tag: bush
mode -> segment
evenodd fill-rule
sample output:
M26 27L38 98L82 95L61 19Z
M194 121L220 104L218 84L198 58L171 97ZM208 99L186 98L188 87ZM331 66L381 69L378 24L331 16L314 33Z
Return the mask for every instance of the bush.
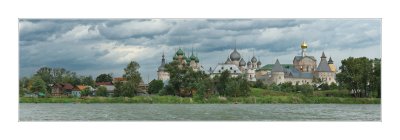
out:
M99 86L97 89L96 94L97 96L101 96L106 97L107 95L107 91L106 87L102 86Z

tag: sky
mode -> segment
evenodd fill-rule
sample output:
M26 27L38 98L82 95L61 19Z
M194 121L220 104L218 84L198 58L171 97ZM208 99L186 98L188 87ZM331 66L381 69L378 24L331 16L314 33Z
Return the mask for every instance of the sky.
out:
M161 62L161 57L164 52L169 63L177 49L182 48L188 56L194 49L194 53L198 55L201 64L207 71L210 67L214 67L219 63L223 63L235 47L247 63L254 54L263 64L272 64L278 59L283 64L291 64L294 57L301 54L300 44L305 40L308 45L307 54L317 58L317 65L323 51L327 56L332 58L336 67L340 66L340 61L349 57L358 57L381 58L381 19L19 19L19 71L20 77L31 76L41 67L61 67L81 75L91 75L95 77L103 73L112 73L114 77L122 76L123 70L131 60L139 63L141 76L146 83L157 78L157 69Z

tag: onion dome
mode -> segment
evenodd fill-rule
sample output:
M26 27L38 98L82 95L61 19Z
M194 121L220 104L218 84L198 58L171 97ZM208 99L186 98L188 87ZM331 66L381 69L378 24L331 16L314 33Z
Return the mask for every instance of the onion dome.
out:
M199 63L199 61L198 57L196 57L195 62L198 63Z
M248 61L247 65L250 66L251 66L251 61Z
M178 55L184 55L184 53L182 49L180 47L179 50L175 53Z
M187 63L190 63L191 59L189 58L187 58L185 59Z
M230 55L231 62L232 61L239 61L241 58L240 54L237 52L236 47L234 50Z
M246 64L246 63L242 57L239 63L239 66L245 66Z
M196 58L193 54L193 52L190 57L191 60L195 60Z
M187 59L187 58L184 54L182 58L185 60Z
M302 45L301 43L301 48L304 49L308 47L305 41L303 41Z
M260 60L259 62L258 60L257 65L261 65L262 64Z
M257 60L254 55L251 60L252 63L256 63L257 61Z
M178 60L178 56L176 54L173 58L173 60Z

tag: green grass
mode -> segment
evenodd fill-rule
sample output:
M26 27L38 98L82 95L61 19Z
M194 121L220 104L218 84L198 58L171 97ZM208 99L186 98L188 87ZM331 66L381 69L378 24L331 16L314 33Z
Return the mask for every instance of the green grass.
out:
M222 97L214 96L210 98L202 100L200 99L186 98L175 96L146 96L124 97L99 97L77 98L60 97L42 98L36 98L20 97L20 103L144 103L153 104L151 103L160 104L230 104L234 103L247 104L275 104L279 103L292 104L380 104L381 100L378 98L354 98L349 96L347 91L316 91L312 94L291 93L287 93L276 91L265 90L265 89L252 88L251 91L250 96L246 97L236 97L238 98L230 97Z

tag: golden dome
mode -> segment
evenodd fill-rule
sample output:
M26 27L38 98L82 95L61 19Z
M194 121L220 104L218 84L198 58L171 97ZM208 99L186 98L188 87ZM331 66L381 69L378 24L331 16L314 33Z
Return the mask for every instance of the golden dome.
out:
M301 43L301 48L304 49L308 47L305 41L303 41L302 45Z

